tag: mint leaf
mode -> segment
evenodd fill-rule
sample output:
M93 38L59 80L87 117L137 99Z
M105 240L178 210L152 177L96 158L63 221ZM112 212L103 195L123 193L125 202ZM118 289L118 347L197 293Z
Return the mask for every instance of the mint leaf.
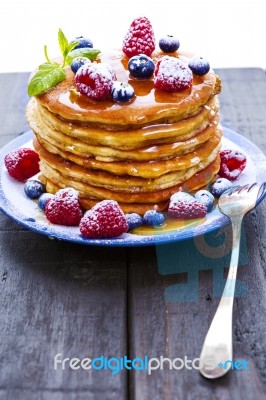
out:
M75 48L75 46L79 44L79 41L76 41L72 43L69 43L62 30L59 27L58 35L58 39L59 45L63 58L63 63L62 67L64 67L66 62L66 58L69 52Z
M79 49L75 49L69 52L66 58L66 62L69 66L70 65L73 59L77 57L86 57L90 59L93 62L101 51L97 49L91 48L77 48Z
M35 96L52 87L53 87L65 79L66 75L65 70L60 67L58 63L45 63L40 65L38 70L29 83L28 88L28 92L29 96Z
M44 63L40 65L39 66L39 70L47 70L49 72L54 66L54 68L59 67L60 67L60 64L56 62L46 62L48 63Z
M67 50L69 45L69 43L61 29L59 27L58 36L58 40L60 49L64 59L65 59L66 56L68 52Z
M55 86L66 78L66 73L64 68L66 64L70 65L73 59L77 57L86 57L93 61L95 60L97 56L100 52L100 50L89 48L83 48L75 49L75 47L80 41L69 43L66 37L61 29L59 27L58 34L58 40L63 59L61 66L59 63L50 61L47 50L47 46L44 46L44 51L45 57L47 61L39 66L39 70L37 72L32 78L28 85L28 92L29 96L35 96L45 91L46 90Z
M78 41L76 41L72 43L69 43L67 50L67 54L72 51L75 47L77 45L81 42Z

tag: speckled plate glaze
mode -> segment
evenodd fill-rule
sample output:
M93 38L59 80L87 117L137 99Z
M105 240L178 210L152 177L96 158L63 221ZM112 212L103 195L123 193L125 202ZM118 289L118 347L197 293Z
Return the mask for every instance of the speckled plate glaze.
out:
M87 239L80 234L78 227L68 227L50 224L46 219L44 215L38 208L36 202L27 198L24 193L23 187L23 183L20 183L9 177L4 165L4 158L7 153L20 147L31 147L32 133L33 132L29 131L14 140L1 149L0 154L0 164L1 168L0 185L0 209L7 215L18 223L25 227L48 237L87 245L108 246L143 246L158 245L183 240L207 233L222 227L229 223L229 218L220 213L217 206L211 213L208 213L206 219L198 225L190 228L184 228L173 231L160 234L146 236L127 233L118 238L106 239ZM242 136L224 127L223 148L227 148L238 149L246 154L247 158L247 166L237 183L241 185L247 183L251 183L255 182L262 183L266 181L266 158L262 152L252 143ZM260 193L257 204L258 205L266 195L266 188Z

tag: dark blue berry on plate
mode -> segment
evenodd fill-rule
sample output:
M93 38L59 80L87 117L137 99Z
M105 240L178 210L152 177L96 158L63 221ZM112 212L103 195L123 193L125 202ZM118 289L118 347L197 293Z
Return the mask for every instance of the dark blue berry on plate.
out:
M83 48L93 48L93 43L90 39L83 36L78 36L69 43L80 42L74 48L74 49Z
M210 65L208 61L205 59L201 57L195 57L190 60L188 65L192 72L197 75L202 76L208 73L210 69Z
M172 35L167 35L165 36L159 40L159 46L162 51L166 53L172 53L178 50L180 44L179 40Z
M207 211L209 212L213 209L214 203L214 196L207 190L200 190L196 192L194 196L196 200L203 204L207 207Z
M128 229L129 231L138 227L142 225L143 223L143 219L139 214L135 213L127 213L129 214L125 214L126 220L128 225Z
M45 208L48 201L54 197L54 195L49 193L44 193L39 197L38 202L38 207L43 211L45 211Z
M129 101L134 97L135 93L134 92L134 88L129 84L116 81L112 84L111 93L111 94L113 101L118 102L125 102Z
M233 186L232 182L225 178L218 178L211 188L211 192L214 196L219 197L227 190L233 187Z
M132 76L136 77L137 78L148 78L152 76L155 68L155 65L152 59L144 54L134 56L129 60L128 64L128 68Z
M149 226L158 226L162 225L165 221L165 217L164 214L155 210L150 210L146 211L143 217L143 223Z
M28 197L31 199L36 199L40 197L46 190L44 185L39 181L35 180L29 180L25 183L24 187L24 191L27 197Z
M86 57L78 57L74 58L71 64L71 70L75 73L76 73L78 69L82 66L87 63L91 63L91 61Z

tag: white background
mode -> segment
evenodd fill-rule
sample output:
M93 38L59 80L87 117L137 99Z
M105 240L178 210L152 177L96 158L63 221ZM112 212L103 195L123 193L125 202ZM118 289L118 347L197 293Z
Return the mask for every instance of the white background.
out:
M63 0L1 0L0 7L0 72L30 71L44 61L43 46L47 44L50 56L54 57L58 55L57 38L57 31L60 26L69 40L80 35L88 36L94 43L94 47L101 49L120 48L124 35L133 19L141 15L145 15L151 20L157 40L164 34L172 34L178 37L181 44L180 49L191 51L198 55L206 57L210 61L212 68L223 67L259 67L266 68L266 0L182 0L177 1L161 0L123 0Z

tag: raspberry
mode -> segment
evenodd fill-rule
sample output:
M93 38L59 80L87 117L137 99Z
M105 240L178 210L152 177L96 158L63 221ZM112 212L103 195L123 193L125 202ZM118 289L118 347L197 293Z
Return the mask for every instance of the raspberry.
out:
M221 162L220 168L219 173L218 171L219 176L223 177L231 181L233 181L237 179L246 166L246 161L247 163L246 157L244 154L237 150L224 150L220 152Z
M75 80L77 88L80 93L85 95L92 99L97 100L111 99L111 92L113 81L116 80L116 76L115 72L109 65L102 63L87 63L80 67L77 72L75 76Z
M198 201L194 200L193 201L187 200L180 200L176 202L170 202L169 206L168 211L169 216L173 218L184 219L202 218L206 216L207 212L207 207L203 204Z
M120 208L117 202L112 200L103 200L95 205L93 208L86 212L80 222L80 230L83 235L88 238L103 238L116 237L128 231L128 226L125 215Z
M13 151L6 155L4 161L8 172L11 177L17 180L22 182L29 178L30 178L39 172L39 162L40 160L38 154L33 150L29 148L22 148Z
M130 57L137 55L142 54L149 56L151 55L155 48L155 39L153 29L151 24L149 20L145 17L139 17L134 20L124 38L123 43L122 49L125 54Z
M46 204L45 209L45 214L47 218L51 223L60 225L73 226L78 226L82 216L82 211L79 203L78 196L78 192L71 188L60 189Z
M157 62L154 74L155 75L154 84L156 88L169 92L177 92L192 87L192 82L193 76L192 72L185 63L174 57L164 56Z

